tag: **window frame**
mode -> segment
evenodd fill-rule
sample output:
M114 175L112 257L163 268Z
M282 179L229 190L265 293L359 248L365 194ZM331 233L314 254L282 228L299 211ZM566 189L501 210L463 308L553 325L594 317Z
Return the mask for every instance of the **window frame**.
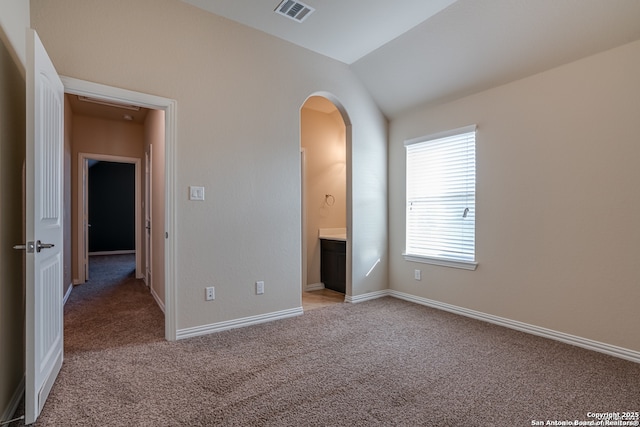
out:
M475 155L477 144L477 125L473 125L462 127L420 137L405 141L405 215L405 249L402 255L406 261L416 262L448 267L470 270L475 270L478 264L477 259L476 234L475 214L477 186L475 177L477 168L477 161ZM474 154L473 171L474 175L473 188L473 196L474 200L473 205L474 215L473 238L473 260L468 260L445 256L435 256L408 252L409 228L409 202L408 197L409 184L408 158L408 147L413 145L434 142L438 140L468 133L474 133Z

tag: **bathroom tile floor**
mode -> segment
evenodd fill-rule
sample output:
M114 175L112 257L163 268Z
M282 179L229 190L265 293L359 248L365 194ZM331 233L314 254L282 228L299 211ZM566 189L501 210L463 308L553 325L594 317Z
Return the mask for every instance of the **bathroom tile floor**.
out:
M303 310L306 311L344 302L345 295L341 293L327 289L323 289L319 290L302 292L302 300Z

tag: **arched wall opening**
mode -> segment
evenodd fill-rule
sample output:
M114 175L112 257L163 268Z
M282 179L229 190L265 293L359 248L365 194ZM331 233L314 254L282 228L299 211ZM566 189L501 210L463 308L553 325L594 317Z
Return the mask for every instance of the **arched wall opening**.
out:
M303 292L324 289L329 289L347 295L351 295L351 258L352 248L350 236L351 230L351 125L349 117L341 103L330 93L318 92L309 96L300 108L301 181L302 267L301 281Z

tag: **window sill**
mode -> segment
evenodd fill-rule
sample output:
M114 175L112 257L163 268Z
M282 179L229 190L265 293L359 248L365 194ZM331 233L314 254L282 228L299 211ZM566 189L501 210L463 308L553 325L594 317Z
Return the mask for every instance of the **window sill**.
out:
M469 270L476 270L478 263L476 262L453 260L448 259L427 257L418 255L414 255L403 253L404 259L407 261L423 263L454 268Z

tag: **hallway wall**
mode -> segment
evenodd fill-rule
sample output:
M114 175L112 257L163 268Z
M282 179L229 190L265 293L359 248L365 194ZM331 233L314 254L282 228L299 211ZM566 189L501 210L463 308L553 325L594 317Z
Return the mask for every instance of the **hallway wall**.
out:
M306 208L307 268L307 284L311 285L321 283L320 270L320 242L318 238L318 229L323 228L346 228L347 212L347 180L346 143L345 124L338 110L334 108L333 113L326 113L303 106L301 110L301 145L305 149L306 169ZM327 200L327 195L333 196Z

